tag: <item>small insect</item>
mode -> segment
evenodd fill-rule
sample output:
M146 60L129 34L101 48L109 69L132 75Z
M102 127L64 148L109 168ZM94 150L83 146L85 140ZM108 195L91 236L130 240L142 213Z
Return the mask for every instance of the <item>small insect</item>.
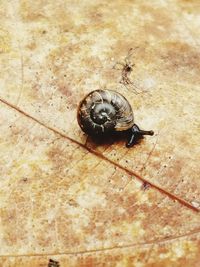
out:
M131 80L130 75L133 70L133 67L136 65L130 61L130 59L134 51L140 47L135 47L137 48L130 48L127 55L124 59L124 61L116 63L113 68L121 71L121 78L119 82L124 85L127 89L131 89L132 90L137 94L139 94L142 90L144 93L144 90L138 85L137 85L135 81Z
M139 128L134 122L134 118L133 113L131 106L125 97L118 93L114 91L110 90L96 90L91 92L80 102L77 113L77 119L80 126L82 130L90 136L103 137L107 136L114 133L125 132L128 140L126 144L127 147L131 147L141 138L145 135L152 135L155 133L152 131L144 131Z

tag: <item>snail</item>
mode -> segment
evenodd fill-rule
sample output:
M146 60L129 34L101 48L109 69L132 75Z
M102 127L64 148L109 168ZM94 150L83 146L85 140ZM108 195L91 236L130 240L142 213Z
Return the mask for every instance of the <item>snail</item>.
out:
M143 135L152 135L155 133L152 131L144 131L139 128L134 122L134 118L133 113L131 106L126 98L121 94L111 90L96 90L89 93L80 103L78 107L77 116L78 123L82 130L87 134L91 136L96 136L101 137L118 132L126 132L128 137L126 145L128 147L132 147L137 141L139 139L143 137Z

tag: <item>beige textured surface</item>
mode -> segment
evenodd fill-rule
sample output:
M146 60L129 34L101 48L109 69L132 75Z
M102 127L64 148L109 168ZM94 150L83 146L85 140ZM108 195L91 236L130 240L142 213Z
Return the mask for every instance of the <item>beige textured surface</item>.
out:
M200 4L196 1L132 1L128 0L114 1L41 1L6 1L2 0L0 7L0 141L0 266L47 266L50 258L58 260L61 266L137 266L200 266L200 215L192 207L200 208L200 167L199 163L200 123L200 58L199 53L200 37ZM128 150L124 145L124 140L98 145L84 135L79 128L76 121L76 111L78 103L87 92L100 88L107 88L115 90L127 97L133 107L136 121L142 128L155 130L155 136L146 138L134 148ZM135 87L121 84L121 71L112 67L117 63L124 60L130 48L138 47L130 59L136 65L129 77L139 89L140 94L135 94ZM130 173L135 173L164 190L161 192L152 186L144 191L142 182ZM168 195L164 191L168 192L188 203L188 207ZM90 151L85 148L85 144L89 147Z

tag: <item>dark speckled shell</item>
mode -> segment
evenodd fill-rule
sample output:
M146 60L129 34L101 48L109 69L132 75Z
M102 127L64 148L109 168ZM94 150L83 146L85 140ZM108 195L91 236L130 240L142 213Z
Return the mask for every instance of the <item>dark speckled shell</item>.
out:
M133 126L134 122L133 112L131 107L129 103L125 97L118 93L114 91L110 90L96 90L89 93L80 103L78 108L77 117L78 122L80 126L83 131L90 135L96 135L110 133L116 131L124 131L129 129ZM109 120L104 123L100 124L95 122L91 114L95 109L97 105L110 108L113 111L109 118Z

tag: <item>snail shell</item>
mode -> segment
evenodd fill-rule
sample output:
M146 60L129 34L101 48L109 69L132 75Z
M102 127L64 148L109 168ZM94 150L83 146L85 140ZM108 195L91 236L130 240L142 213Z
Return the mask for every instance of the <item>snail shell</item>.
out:
M110 133L117 131L124 131L130 129L134 124L134 120L132 108L126 98L120 94L114 91L110 90L96 90L89 93L79 104L77 116L78 122L82 130L86 133L90 135L102 135Z

